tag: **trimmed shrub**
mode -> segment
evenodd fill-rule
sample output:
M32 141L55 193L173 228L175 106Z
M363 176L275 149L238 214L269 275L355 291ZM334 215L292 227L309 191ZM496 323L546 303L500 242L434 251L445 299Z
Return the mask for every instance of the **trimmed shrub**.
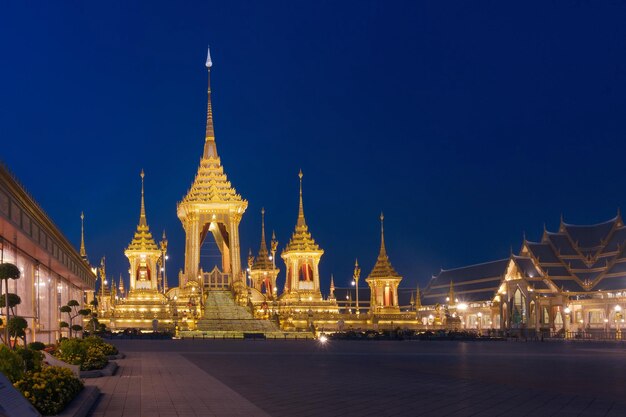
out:
M39 351L31 349L20 347L16 347L15 351L22 359L24 363L25 371L40 371L42 366L43 358L43 354Z
M3 373L13 384L17 381L22 378L24 371L24 362L20 355L13 351L5 345L0 344L0 372Z
M57 350L55 354L56 357L70 364L79 365L81 370L87 370L102 369L108 363L108 359L101 348L95 345L91 345L83 339L68 339L60 342Z
M28 348L33 350L40 351L44 350L46 346L45 344L41 342L36 341L28 344Z
M45 415L55 415L61 412L65 407L83 388L83 383L73 375L70 369L59 367L46 367L39 372L29 372L24 375L24 378L14 384L14 385L33 405L39 412Z

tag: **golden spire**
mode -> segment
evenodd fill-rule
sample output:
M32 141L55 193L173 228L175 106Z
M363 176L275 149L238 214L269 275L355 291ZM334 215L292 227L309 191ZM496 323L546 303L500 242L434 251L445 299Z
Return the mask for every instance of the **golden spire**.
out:
M144 180L145 174L142 168L140 175L141 179L141 203L139 224L138 225L134 237L127 250L143 250L158 251L158 248L149 229L147 222L144 197Z
M297 225L299 226L306 225L303 208L303 199L302 186L302 182L303 174L301 169L299 172L300 187L299 196L299 211Z
M143 169L142 169L140 174L141 180L141 198L140 219L140 225L143 226L147 226L146 214L145 212L144 191L144 179L145 175Z
M81 238L80 251L80 255L83 260L87 262L87 256L85 247L84 236L84 212L81 212L81 217L80 215L81 221Z
M368 279L382 278L386 278L401 279L401 277L395 270L392 266L387 256L386 251L384 240L384 216L382 212L380 216L381 226L381 242L380 251L375 265L368 277Z
M262 217L262 229L260 247L257 257L254 260L253 265L251 265L251 269L269 270L273 268L273 265L269 258L269 254L266 243L264 217L265 211L263 207L261 211ZM251 250L249 255L252 256Z
M208 88L207 93L208 97L207 104L206 127L205 136L205 142L204 149L203 158L216 158L217 154L215 142L215 137L213 121L212 108L211 94L210 75L210 71L212 66L212 62L210 52L210 48L208 48L207 53L207 59L206 63L208 78Z
M333 273L332 275L331 273L330 288L330 298L334 298L335 296L334 291L335 293L334 277Z
M264 246L266 245L265 238L265 230L264 217L265 211L263 207L261 211L262 217L262 232L261 241L261 245Z
M379 256L383 255L386 256L386 251L384 239L384 215L382 211L381 212L380 218L381 224L381 243L380 254Z
M306 251L323 252L312 237L310 232L308 231L308 227L305 220L303 208L302 185L302 179L303 175L300 169L299 176L300 182L299 205L298 217L295 230L290 241L285 249L287 251Z

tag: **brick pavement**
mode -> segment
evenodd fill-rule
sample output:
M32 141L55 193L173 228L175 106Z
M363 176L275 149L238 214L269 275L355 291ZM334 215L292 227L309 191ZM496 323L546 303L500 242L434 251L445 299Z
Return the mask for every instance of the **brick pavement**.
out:
M126 359L118 360L120 367L116 376L85 380L87 384L98 386L102 393L100 400L90 415L94 417L173 417L214 416L267 416L266 413L234 391L176 353L134 352L128 354Z
M577 343L351 342L332 342L324 347L313 341L119 341L118 346L129 358L120 362L121 371L118 375L101 381L105 395L92 416L151 415L237 415L308 416L500 416L600 416L609 417L626 416L626 351L623 345L604 345Z

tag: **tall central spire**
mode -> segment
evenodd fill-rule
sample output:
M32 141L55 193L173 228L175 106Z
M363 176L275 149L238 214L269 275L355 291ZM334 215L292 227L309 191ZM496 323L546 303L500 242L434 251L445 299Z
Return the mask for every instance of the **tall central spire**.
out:
M144 192L144 179L145 175L143 169L142 169L140 174L141 180L141 199L140 220L140 226L147 226L146 213L145 213Z
M299 196L299 211L298 215L297 226L301 226L306 225L305 217L304 216L303 203L302 182L303 174L301 169L299 172L300 187Z
M206 63L208 79L208 84L207 97L208 95L207 104L206 129L205 134L205 141L203 157L204 159L211 158L217 158L217 153L215 143L215 137L213 121L211 94L210 74L212 63L210 52L210 48L207 51L207 58Z

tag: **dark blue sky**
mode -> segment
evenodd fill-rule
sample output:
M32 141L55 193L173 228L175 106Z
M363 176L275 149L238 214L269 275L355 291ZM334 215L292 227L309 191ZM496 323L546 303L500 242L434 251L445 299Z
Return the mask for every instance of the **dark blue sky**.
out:
M86 213L87 251L93 263L106 254L111 275L128 271L123 251L131 239L139 217L140 169L145 169L148 221L155 236L166 228L170 242L170 280L183 262L183 230L176 216L176 204L190 186L202 152L206 103L205 47L211 43L213 60L212 87L218 149L230 180L250 205L241 223L242 258L259 244L261 206L266 208L267 228L275 229L282 249L293 231L297 215L298 169L304 170L305 214L314 237L326 252L321 262L322 286L326 289L332 272L338 285L347 285L357 256L367 276L379 249L379 212L385 211L387 248L393 265L405 278L402 286L426 285L433 271L505 257L520 246L523 230L530 239L539 239L543 223L555 230L562 212L569 223L589 223L610 219L626 201L626 6L618 2L363 2L170 2L145 2L3 3L0 7L0 156L66 234L78 246L81 209Z

